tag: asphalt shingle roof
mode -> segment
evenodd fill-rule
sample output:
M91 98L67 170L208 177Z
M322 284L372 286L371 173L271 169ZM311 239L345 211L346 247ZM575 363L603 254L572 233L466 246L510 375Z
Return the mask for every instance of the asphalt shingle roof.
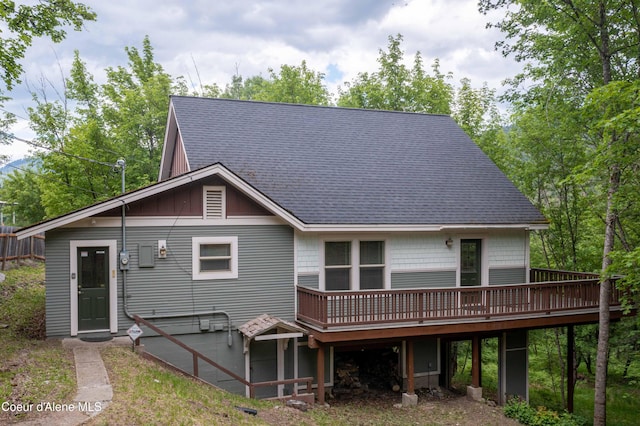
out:
M173 106L191 170L220 163L307 224L520 224L545 222L545 218L485 155L449 116L369 110L187 97L172 97Z

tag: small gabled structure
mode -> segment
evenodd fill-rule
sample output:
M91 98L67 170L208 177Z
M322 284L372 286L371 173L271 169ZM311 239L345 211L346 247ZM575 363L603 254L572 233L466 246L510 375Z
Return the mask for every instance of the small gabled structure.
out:
M325 387L334 385L335 360L351 352L383 347L397 354L396 372L411 402L415 386L435 380L447 384L447 349L453 340L474 339L473 386L480 387L480 339L487 337L501 337L500 392L526 394L526 331L531 328L597 322L597 276L532 270L529 263L529 232L547 227L546 219L448 116L201 98L172 97L158 183L18 231L20 238L46 231L47 245L47 336L75 336L99 331L122 335L131 326L133 313L157 325L248 382L278 382L273 389L262 388L262 397L296 393L299 377L315 376L318 399L323 402ZM194 360L147 333L143 338L147 350L186 370ZM210 369L199 368L200 377L234 392L248 392L248 387ZM612 299L612 316L620 316L617 292ZM126 239L120 214L124 205L126 214Z

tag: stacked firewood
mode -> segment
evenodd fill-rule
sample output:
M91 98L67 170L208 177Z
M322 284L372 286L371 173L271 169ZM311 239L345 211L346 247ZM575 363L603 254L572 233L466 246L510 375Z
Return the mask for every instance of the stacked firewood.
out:
M351 360L339 362L336 367L335 380L335 386L341 388L351 389L362 388L362 383L360 382L359 371L359 366Z
M340 360L336 363L335 378L335 388L356 390L380 389L390 389L396 392L401 391L402 379L398 372L398 367L396 363L389 359L377 358L375 362L360 360L360 364L351 358L345 358Z

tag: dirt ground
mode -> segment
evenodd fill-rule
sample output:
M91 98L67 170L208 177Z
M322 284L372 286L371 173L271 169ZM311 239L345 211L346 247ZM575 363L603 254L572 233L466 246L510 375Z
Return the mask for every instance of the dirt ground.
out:
M414 407L402 407L398 393L386 392L369 392L365 395L330 400L327 407L315 406L313 410L322 412L331 424L360 425L448 425L466 426L493 425L518 426L519 422L505 417L501 408L496 406L491 402L475 402L455 393L444 391L435 395L425 390L418 390L418 405ZM305 424L310 425L327 424L322 421L316 422L310 416L295 409L282 405L273 409L260 411L256 417L272 425L296 425ZM325 417L317 414L316 418Z

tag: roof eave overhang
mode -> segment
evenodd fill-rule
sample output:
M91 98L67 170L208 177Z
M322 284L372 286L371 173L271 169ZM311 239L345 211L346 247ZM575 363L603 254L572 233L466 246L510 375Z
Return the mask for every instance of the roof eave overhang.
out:
M506 229L541 230L548 229L549 223L516 223L514 224L304 224L301 231L306 232L437 232L475 230Z
M302 231L304 227L303 223L293 215L281 207L263 194L256 190L252 186L220 164L216 164L207 167L124 194L105 201L32 226L16 231L17 239L23 239L53 229L61 227L104 212L186 184L201 179L214 175L218 175L226 181L235 186L268 210L295 228Z
M213 165L200 169L136 190L41 223L24 228L16 232L17 238L22 239L66 225L145 198L213 175L218 175L241 191L275 215L300 232L341 232L436 232L493 229L516 229L535 230L548 229L548 223L477 224L321 224L305 223L222 165L218 163Z

